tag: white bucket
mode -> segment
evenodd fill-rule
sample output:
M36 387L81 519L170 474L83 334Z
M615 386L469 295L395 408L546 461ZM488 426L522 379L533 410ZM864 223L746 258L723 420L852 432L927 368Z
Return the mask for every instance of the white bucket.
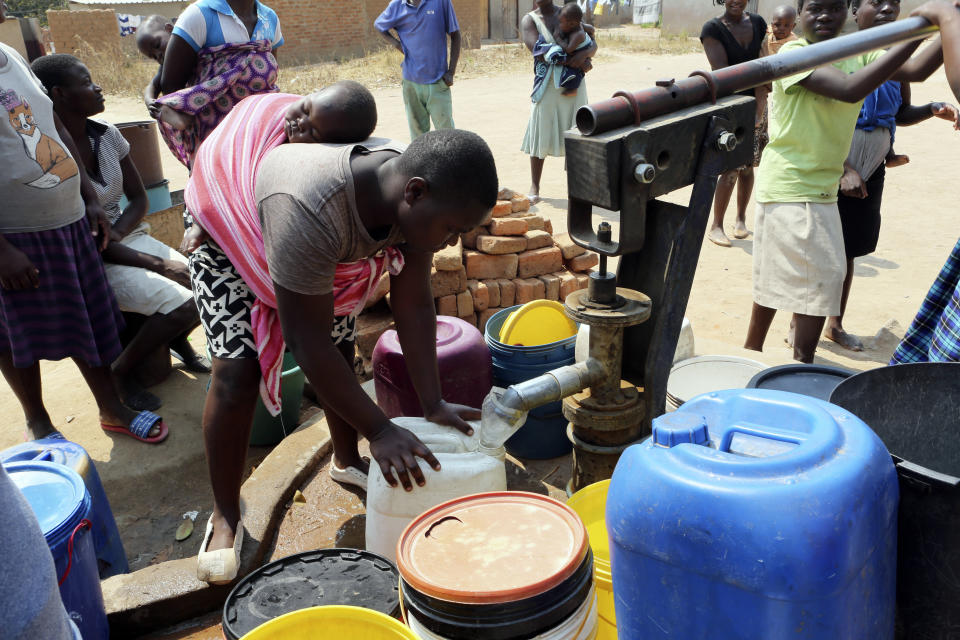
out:
M722 355L705 355L682 360L673 366L667 384L667 410L674 410L687 401L703 393L728 389L745 388L754 375L768 368L762 363L742 357Z

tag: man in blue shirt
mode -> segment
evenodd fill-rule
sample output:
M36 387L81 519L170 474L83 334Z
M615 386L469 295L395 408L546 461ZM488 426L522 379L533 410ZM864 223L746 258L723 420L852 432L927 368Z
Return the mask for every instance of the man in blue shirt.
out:
M431 117L436 129L454 128L450 87L453 83L460 52L461 40L458 23L451 0L390 0L389 4L375 22L375 27L385 40L404 54L402 66L402 91L412 140L429 130ZM447 54L447 35L450 39L449 66Z

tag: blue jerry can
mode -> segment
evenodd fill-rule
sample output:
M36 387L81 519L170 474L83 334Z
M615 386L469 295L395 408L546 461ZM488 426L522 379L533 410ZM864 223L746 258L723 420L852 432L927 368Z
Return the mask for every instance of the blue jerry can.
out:
M78 444L59 437L48 437L20 444L0 452L0 463L6 464L15 462L44 461L56 463L72 469L80 475L91 497L91 509L92 537L98 565L100 579L129 572L129 568L122 542L111 508L95 466L85 449Z
M625 450L613 474L606 509L619 640L698 639L723 640L892 640L894 623L898 483L895 468L882 442L861 420L841 408L813 398L785 392L750 389L722 391L702 395L654 421L652 437Z

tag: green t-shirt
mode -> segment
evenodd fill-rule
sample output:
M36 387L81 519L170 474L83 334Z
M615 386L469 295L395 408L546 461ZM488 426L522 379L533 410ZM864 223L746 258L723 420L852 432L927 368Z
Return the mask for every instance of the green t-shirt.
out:
M769 143L763 151L757 182L756 200L761 203L782 202L803 202L832 203L837 201L839 181L843 173L843 163L849 151L862 102L848 103L817 94L802 87L800 83L812 74L813 69L774 82L769 102ZM835 67L847 73L853 73L881 57L886 52L879 50L834 63ZM804 38L784 44L779 52L810 45Z

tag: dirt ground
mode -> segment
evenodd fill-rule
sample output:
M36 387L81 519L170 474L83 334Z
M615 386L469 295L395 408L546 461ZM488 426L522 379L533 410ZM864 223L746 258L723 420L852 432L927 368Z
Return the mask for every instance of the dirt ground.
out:
M165 401L161 411L172 431L166 443L155 447L99 430L94 402L71 361L42 363L45 399L54 422L67 437L87 447L107 488L133 569L164 559L195 554L199 534L177 544L172 536L184 511L200 510L197 527L201 531L211 505L200 431L200 416L207 379L179 370L155 390ZM884 365L957 238L954 169L958 150L956 132L939 119L899 131L895 148L911 157L911 164L888 172L885 197L885 222L877 253L859 260L846 323L849 330L865 339L869 349L858 354L843 351L831 343L820 342L819 361L860 370ZM698 353L740 354L750 312L752 237L724 249L704 242L687 313L693 324ZM453 89L455 123L482 135L493 149L502 185L525 191L529 184L529 162L519 149L530 108L531 76L527 73L457 81ZM606 58L586 77L591 100L603 99L617 90L645 88L661 78L681 78L708 64L702 54L664 56L636 55ZM557 229L565 227L566 181L562 159L551 158L546 162L539 213L549 215ZM399 87L374 91L381 116L376 134L406 141L409 137ZM0 414L6 418L0 433L0 449L22 440L22 412L6 385L0 385ZM783 344L788 318L781 314L772 327L765 354L748 354L770 364L790 362L790 352ZM116 122L145 119L146 112L136 99L108 97L106 119ZM917 103L951 98L942 70L912 92ZM187 174L164 148L164 168L173 188L183 188ZM319 543L332 541L330 528L321 524L317 530L297 529L293 535ZM335 519L362 514L358 500L345 501ZM325 514L317 512L296 526L301 528L328 521ZM689 189L668 195L670 201L685 202ZM203 347L202 333L194 332L195 345ZM264 451L250 451L251 466ZM752 230L753 204L746 220Z

